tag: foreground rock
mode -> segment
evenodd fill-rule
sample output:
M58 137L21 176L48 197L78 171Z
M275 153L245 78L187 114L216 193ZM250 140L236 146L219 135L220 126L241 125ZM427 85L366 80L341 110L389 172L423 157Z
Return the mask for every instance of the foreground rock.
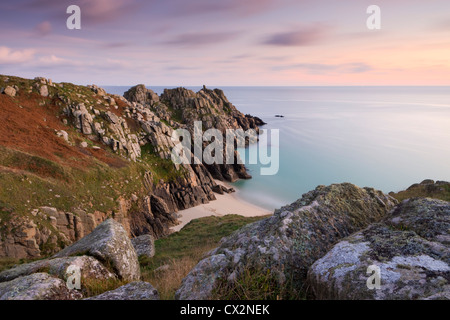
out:
M122 300L159 300L159 296L157 291L150 283L144 282L133 282L118 288L115 290L109 291L97 296L85 300Z
M0 283L0 300L73 300L82 298L82 294L75 290L69 290L67 287L65 282L60 279L51 276L45 273L36 273L31 275L17 278L17 279L7 282Z
M322 258L313 264L308 275L308 281L316 297L322 299L441 299L450 297L450 203L445 201L425 199L404 200L384 222L374 224L337 244L333 249ZM374 290L369 290L367 286L367 280L371 273L367 274L367 268L372 265L380 267L381 288Z
M149 258L153 257L155 254L155 249L154 238L150 235L144 235L132 239L131 241L134 248L138 256L138 257L143 256L145 256Z
M116 278L116 276L105 268L101 263L92 257L84 256L77 257L70 257L50 259L41 260L26 264L20 265L12 269L4 271L0 273L0 282L10 281L20 277L40 272L45 272L49 274L65 280L67 279L67 271L73 266L78 267L84 278L95 279L103 279L103 280Z
M212 299L215 290L225 282L234 283L244 271L253 269L260 270L265 273L269 270L273 278L280 286L291 280L297 291L304 291L304 284L309 266L325 254L338 240L366 227L370 224L382 218L397 202L393 198L371 188L358 188L350 183L327 186L319 186L315 190L303 195L301 199L289 206L276 210L273 216L267 219L248 225L222 241L221 246L213 251L193 269L185 279L176 294L176 298L185 300L196 299Z
M97 227L94 231L79 241L57 253L54 257L57 258L78 255L89 255L94 257L104 264L109 265L120 278L129 281L139 280L140 276L140 269L137 255L130 240L125 230L122 225L112 219L108 219Z

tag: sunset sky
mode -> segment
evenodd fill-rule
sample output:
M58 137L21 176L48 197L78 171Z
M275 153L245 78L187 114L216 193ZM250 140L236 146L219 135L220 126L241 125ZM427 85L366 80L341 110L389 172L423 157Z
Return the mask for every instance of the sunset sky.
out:
M22 0L18 1L1 1L0 6L0 74L15 75L30 78L42 76L58 81L74 82L79 84L120 85L133 85L139 83L154 85L262 86L335 85L450 85L450 1L446 0L303 0L84 0ZM65 8L72 4L80 6L82 14L81 30L69 30L65 27L68 15ZM370 30L366 27L367 7L373 3L381 7L381 30Z

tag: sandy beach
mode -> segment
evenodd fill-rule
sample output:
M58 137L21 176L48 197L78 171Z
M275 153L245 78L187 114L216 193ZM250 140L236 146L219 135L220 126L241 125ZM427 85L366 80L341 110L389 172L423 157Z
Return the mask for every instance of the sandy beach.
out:
M178 211L180 224L170 229L176 232L180 230L188 223L192 220L195 219L208 216L222 216L230 214L235 214L249 217L269 215L273 213L273 212L245 201L239 197L239 192L237 189L235 193L221 195L219 194L215 194L217 200L208 203L184 210ZM216 183L223 185L228 188L233 187L221 181L216 180Z

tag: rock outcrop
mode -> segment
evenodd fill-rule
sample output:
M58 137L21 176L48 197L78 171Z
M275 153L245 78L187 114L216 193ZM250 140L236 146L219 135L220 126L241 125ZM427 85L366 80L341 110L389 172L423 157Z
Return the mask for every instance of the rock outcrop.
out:
M438 200L424 199L411 199L403 202L382 222L371 225L367 228L343 240L334 246L325 256L314 263L308 272L308 282L317 299L400 299L404 300L417 299L448 299L450 291L450 203ZM368 266L375 266L379 268L380 288L368 289L367 282L369 277L374 271L367 272Z
M81 298L83 296L76 290L70 290L68 288L63 280L53 277L45 273L36 273L31 275L17 278L14 280L7 282L0 283L0 300L73 300Z
M137 255L129 238L127 233L122 226L122 225L112 219L108 219L97 227L94 231L79 241L64 249L56 254L54 258L67 257L77 255L89 255L94 257L104 264L109 265L120 278L129 281L140 280L140 269Z
M107 269L97 260L92 257L86 256L78 256L76 257L69 257L49 259L40 260L31 263L20 265L14 268L4 271L0 273L0 282L10 281L23 276L27 276L34 273L45 272L51 275L59 278L63 280L67 280L68 270L70 271L73 267L79 268L80 272L85 279L89 279L104 280L117 278L116 276Z
M289 282L299 291L305 291L305 282L308 269L316 260L320 258L339 240L381 219L396 205L397 201L389 196L370 188L358 188L350 183L327 186L320 186L308 193L295 203L275 211L273 216L264 220L246 226L229 237L222 240L220 247L210 252L189 274L183 281L181 286L176 294L176 298L184 300L208 299L212 298L216 289L224 283L233 283L248 270L258 270L264 273L270 272L271 276L278 285L282 286Z
M157 291L150 283L144 282L133 282L118 288L115 290L109 291L94 297L85 300L116 300L120 301L135 300L159 300L159 296Z
M129 113L135 119L139 120L143 129L150 135L149 139L162 157L168 158L171 154L167 152L175 146L169 138L173 129L184 128L190 131L193 137L194 122L201 121L203 130L207 130L212 128L217 129L225 135L227 129L241 130L245 131L252 129L258 134L260 125L264 124L263 120L248 115L244 115L235 108L228 100L222 90L218 89L210 90L205 87L196 93L184 88L166 89L160 97L142 85L131 88L123 96L133 103L133 108L129 109ZM204 164L215 179L226 181L235 181L239 179L248 179L252 177L247 173L244 165L238 163L238 155L235 151L234 164ZM170 126L166 126L161 121L165 121ZM142 121L149 118L150 117L152 121ZM161 132L166 135L162 137ZM146 109L146 113L141 112Z
M155 249L154 238L150 235L143 235L132 239L131 241L136 252L138 256L138 257L143 256L150 258L154 256L155 254Z
M14 257L19 259L28 258L37 258L52 255L59 251L62 245L66 246L81 239L90 233L101 223L107 219L107 214L99 212L89 213L79 209L75 209L74 212L68 212L60 211L52 207L41 207L37 209L33 209L30 216L26 216L15 214L12 210L8 210L9 218L8 222L0 232L2 236L0 239L0 257ZM116 220L122 223L122 224L130 234L130 227L122 212L118 211L116 215ZM35 220L48 222L46 223L39 223Z
M83 298L86 287L92 280L97 281L134 281L115 290L106 292L91 299L94 300L155 300L159 299L156 289L148 283L138 281L140 277L140 271L136 252L122 226L113 220L109 219L96 228L93 232L76 243L58 253L55 257L17 266L11 269L0 273L0 299L49 300L71 300ZM148 246L153 244L153 238L140 238L135 245L146 254L155 249ZM72 281L74 276L74 270L78 273L81 288L70 289L66 281Z

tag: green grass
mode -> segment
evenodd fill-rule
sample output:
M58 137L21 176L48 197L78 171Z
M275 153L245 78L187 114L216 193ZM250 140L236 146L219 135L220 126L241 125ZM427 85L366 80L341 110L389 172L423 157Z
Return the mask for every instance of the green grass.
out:
M178 170L172 161L168 159L163 159L157 154L152 145L146 143L141 149L141 158L143 163L150 167L153 174L154 180L155 185L162 179L167 182L173 182L178 178L183 177L186 173L185 169L181 166Z
M173 299L176 290L180 285L182 280L202 258L206 253L219 245L220 240L247 224L263 219L265 217L246 217L235 215L228 215L219 218L214 216L197 219L192 221L181 230L155 242L156 252L155 256L150 259L143 257L140 258L141 268L143 280L152 283L158 290L162 299ZM162 266L166 266L167 270L159 271L157 269Z

